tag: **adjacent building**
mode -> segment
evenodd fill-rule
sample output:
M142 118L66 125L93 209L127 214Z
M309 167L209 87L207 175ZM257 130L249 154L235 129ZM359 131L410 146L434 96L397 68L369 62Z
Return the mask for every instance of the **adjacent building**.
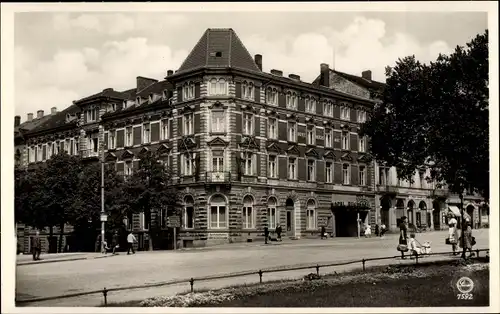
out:
M286 238L316 237L322 226L334 237L358 235L358 223L375 225L383 222L393 230L402 215L407 215L417 225L438 229L444 227L440 219L447 208L444 202L448 197L445 190L436 189L424 180L425 172L416 172L414 185L396 181L395 170L379 167L367 154L369 139L359 136L360 125L366 121L376 102L370 95L371 90L383 88L383 84L372 80L370 70L356 76L335 71L326 64L319 65L317 79L311 83L304 82L297 74L285 76L281 70L262 71L263 56L250 54L232 29L207 29L177 71L168 71L164 81L137 76L136 87L126 91L115 91L111 88L77 101L63 111L51 114L49 118L23 134L23 144L18 147L23 166L45 161L60 150L97 162L101 160L114 165L122 175L130 175L138 166L141 154L146 151L157 152L165 165L174 170L174 181L182 201L182 214L178 242L184 247L209 245L213 243L247 241L262 238L265 225L273 231L279 223ZM166 206L149 217L143 214L133 215L124 220L126 227L138 235L140 249L147 249L149 227L154 221L167 228Z

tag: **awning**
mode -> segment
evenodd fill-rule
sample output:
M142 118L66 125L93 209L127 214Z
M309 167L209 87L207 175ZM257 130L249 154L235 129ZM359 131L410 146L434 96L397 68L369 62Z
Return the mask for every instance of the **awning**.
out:
M455 206L448 206L449 211L450 211L457 217L461 217L461 214L459 208Z

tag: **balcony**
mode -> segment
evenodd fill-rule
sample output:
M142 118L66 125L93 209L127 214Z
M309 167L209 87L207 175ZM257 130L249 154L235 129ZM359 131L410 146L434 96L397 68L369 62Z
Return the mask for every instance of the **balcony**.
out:
M377 185L377 192L383 193L385 194L389 194L393 195L398 193L398 188L397 186L387 185Z
M223 184L230 185L231 183L231 176L230 172L224 172L213 171L209 172L206 172L205 179L205 184L208 185L212 185Z

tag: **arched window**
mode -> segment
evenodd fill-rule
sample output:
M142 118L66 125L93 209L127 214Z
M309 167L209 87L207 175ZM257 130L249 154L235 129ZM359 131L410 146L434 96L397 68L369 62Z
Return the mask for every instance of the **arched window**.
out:
M195 86L194 82L188 82L183 85L183 100L189 100L194 98L195 92L194 93Z
M277 205L277 201L274 197L270 197L268 201L267 218L268 224L268 228L271 229L275 229L278 221Z
M218 95L227 95L227 82L225 79L221 78L217 79L218 78L212 78L209 83L209 95L215 96Z
M243 201L243 207L242 211L243 219L243 228L246 229L251 229L255 228L255 223L253 205L253 197L246 195Z
M218 84L218 89L217 94L220 95L225 95L227 94L226 89L226 81L223 79L219 79Z
M183 227L185 229L193 229L194 227L194 199L190 196L186 196L184 200L184 204Z
M310 230L312 230L316 229L316 213L315 208L316 210L316 204L314 200L309 200L307 204L307 209L306 214L307 220L307 224L306 228Z
M278 103L278 92L276 88L272 88L270 86L267 90L267 97L266 102L269 104L273 105L277 105Z
M210 203L210 228L215 229L220 229L227 228L227 217L228 217L225 198L220 195L216 195L211 198Z

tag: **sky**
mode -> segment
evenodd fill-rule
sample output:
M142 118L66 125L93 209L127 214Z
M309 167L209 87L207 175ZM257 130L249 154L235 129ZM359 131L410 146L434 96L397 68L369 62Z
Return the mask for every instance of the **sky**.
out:
M14 14L14 80L15 114L21 116L21 121L25 121L27 113L35 113L40 109L49 114L52 107L62 110L71 105L72 101L97 93L106 88L121 90L134 88L137 75L162 80L166 75L167 70L178 68L207 28L233 28L251 54L263 54L263 70L280 69L286 76L291 73L300 75L302 80L310 82L318 76L321 63L326 63L337 70L357 75L366 70L372 70L373 79L385 82L384 67L394 65L398 58L412 55L424 62L435 60L439 53L449 54L458 45L462 46L487 28L487 13L477 12L422 13L416 12L229 12L81 12L29 12Z

